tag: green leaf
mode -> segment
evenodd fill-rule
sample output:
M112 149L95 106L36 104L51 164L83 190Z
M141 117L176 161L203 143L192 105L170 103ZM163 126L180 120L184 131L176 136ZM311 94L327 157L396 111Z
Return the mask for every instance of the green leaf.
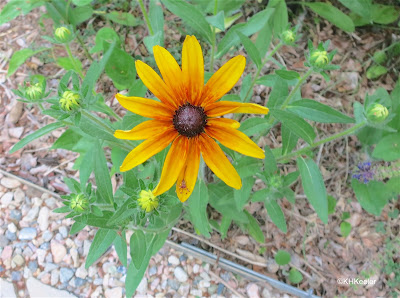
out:
M265 149L264 168L264 172L267 176L271 176L275 174L278 170L275 158L271 150L268 146L265 146L264 151Z
M318 122L325 123L354 123L355 121L354 119L348 116L343 114L332 108L328 106L311 99L301 99L303 100L296 101L287 106L287 110L294 113L303 118Z
M283 266L289 264L291 259L291 255L286 251L284 250L280 250L275 254L274 258L277 264L281 266Z
M219 13L213 16L209 16L205 18L208 23L214 27L219 29L222 31L226 30L225 29L225 20L224 11L220 11Z
M67 213L71 211L70 207L68 206L62 206L64 207L57 208L52 211L52 212L57 213Z
M250 176L254 176L254 173L258 172L262 166L262 162L261 160L245 156L239 159L235 167L237 171L241 178L245 178Z
M30 12L33 9L39 6L43 5L44 1L36 0L10 0L5 4L0 12L0 25L9 22L13 19L20 15L21 13L26 14Z
M354 191L357 199L362 207L368 212L376 216L380 216L380 215L390 196L390 195L386 188L384 183L380 181L371 181L366 184L360 182L356 179L352 179L351 184Z
M105 17L112 21L112 22L127 26L129 26L133 27L138 25L139 23L133 15L129 13L116 11L112 11L109 13L105 14Z
M261 67L262 63L260 54L258 50L254 44L249 38L239 31L237 33L241 41L245 48L247 53L252 61L256 64L257 68Z
M116 212L109 218L108 223L109 225L113 225L122 223L123 222L128 218L137 212L136 208L131 207L132 203L133 205L133 201L131 198L126 200L125 201L122 206L120 206Z
M287 231L287 226L284 214L280 206L276 200L271 198L266 197L264 201L264 204L268 214L272 221L282 232L286 233Z
M166 7L166 8L179 17L186 23L195 31L204 38L210 43L212 43L212 34L210 26L204 16L203 13L194 6L193 5L182 0L162 0L162 2Z
M281 126L282 146L282 156L287 154L289 153L296 147L299 137L290 130L286 125L282 124Z
M307 143L312 144L314 139L315 139L316 135L312 126L304 120L298 116L290 112L285 111L281 110L271 109L270 111L271 115L280 121L292 132L299 137L305 140Z
M369 21L371 20L372 6L372 0L339 0L342 4L355 13L366 19Z
M34 51L31 49L24 49L14 52L12 57L11 58L9 63L9 67L7 73L7 77L9 77L16 72L17 69L29 58L35 55L35 54L51 49L49 48L41 48L41 49Z
M111 43L115 42L115 44L117 48L119 47L121 43L119 35L111 28L107 27L104 27L99 30L96 35L95 42L95 46L88 52L93 53L99 52L104 50L103 45L104 47L104 42Z
M87 181L88 181L90 176L93 171L94 165L93 151L95 146L97 145L93 144L91 145L93 146L88 147L88 151L83 155L81 164L79 168L79 174L81 186L86 185Z
M114 230L104 229L99 229L96 234L90 247L88 255L86 259L85 267L86 269L92 265L97 259L101 257L104 252L110 247L114 240L117 235L117 234Z
M270 129L272 125L264 118L256 117L251 117L242 122L240 128L238 129L247 135L264 135Z
M312 3L303 2L300 4L307 6L317 14L326 19L333 24L343 30L349 32L354 32L355 28L354 24L350 17L345 14L331 4L324 3L320 2L316 2Z
M392 161L396 160L400 158L400 133L395 133L397 134L391 134L386 136L378 142L372 154L373 157L378 159L382 159L386 161Z
M79 73L80 72L82 71L82 64L80 60L76 58L72 58L74 59L74 62L71 61L69 57L61 57L57 59L57 65L63 68L68 71L69 70L73 70Z
M296 284L300 283L303 279L303 277L301 273L295 268L291 268L291 269L289 273L289 279L291 283Z
M119 259L122 264L126 267L128 266L127 259L127 247L125 231L122 232L122 238L119 234L114 240L114 246L117 253Z
M34 140L49 133L54 130L60 128L64 126L64 124L60 122L56 122L47 125L37 130L31 134L25 137L13 146L9 152L9 154L11 154L22 148Z
M250 177L243 178L242 185L241 189L237 190L233 190L234 196L234 202L235 200L237 210L240 211L242 210L244 206L248 201L250 197L251 191L254 184L255 180L253 177L249 176Z
M275 9L266 9L260 12L259 12L253 16L245 23L238 24L233 26L225 35L221 40L218 45L218 53L215 58L218 58L222 56L230 50L235 45L239 44L240 40L239 36L238 36L237 32L240 32L246 36L250 36L260 30L268 21Z
M76 26L88 20L93 14L93 10L91 6L89 5L87 6L85 6L77 7L71 10L68 15L69 17L69 21L72 25Z
M247 228L251 237L253 237L256 241L260 243L264 243L265 242L265 238L263 233L261 229L257 220L246 210L244 210L245 213L249 221L248 225L247 223Z
M347 237L350 233L352 228L350 223L343 221L340 225L340 230L343 237Z
M79 232L84 228L85 228L86 224L81 222L74 222L74 223L71 227L69 234L72 235L74 235Z
M121 49L115 48L108 62L105 67L105 71L107 75L111 78L115 86L119 89L126 89L130 87L134 83L136 76L135 60L127 53Z
M330 215L334 213L335 212L335 208L337 203L336 199L332 196L328 195L328 215Z
M225 239L227 235L227 232L232 222L232 219L226 216L223 216L221 220L220 227L219 232L220 230L221 235L221 239Z
M153 47L157 45L158 45L162 46L163 42L163 36L161 32L158 32L151 36L146 36L143 40L144 43L146 47L151 54L153 54Z
M109 203L112 205L114 204L113 199L113 194L110 175L108 170L107 163L102 147L98 141L93 151L94 161L94 170L97 188L98 192L105 202Z
M94 0L72 0L72 3L77 6L84 6L89 4Z
M85 116L86 117L82 117L79 124L79 128L86 134L91 137L102 140L105 140L113 142L119 142L119 140L114 137L111 133L107 131L101 126L97 123ZM97 119L98 119L98 122L102 122L105 123L105 120L96 116L92 116Z
M149 19L152 27L155 34L160 33L161 33L161 41L160 45L163 46L164 44L164 16L162 6L159 0L150 0L149 7Z
M273 15L273 19L271 21L272 25L273 23L273 28L276 35L281 33L288 28L288 13L286 4L285 0L280 0L275 6L274 4L275 11Z
M274 79L272 90L269 96L267 104L267 107L271 109L280 107L288 96L288 82L280 77L276 77L275 81Z
M140 269L144 260L146 253L147 249L146 244L146 238L144 233L140 230L136 230L132 235L130 239L130 253L132 260L132 262L136 268L136 269Z
M302 185L306 196L309 201L314 208L321 220L326 224L328 223L328 203L326 190L322 176L317 165L313 160L308 158L306 159L299 157L297 160L297 164L299 169L302 180Z
M399 18L399 8L394 6L378 4L373 4L372 11L372 18L373 22L380 24L385 25L391 24Z
M192 223L197 230L203 235L208 238L210 238L210 232L209 234L210 229L207 214L208 196L208 190L203 180L198 180L192 193L188 201L189 215Z
M275 73L280 77L286 80L300 79L300 75L296 71L280 70L276 70Z

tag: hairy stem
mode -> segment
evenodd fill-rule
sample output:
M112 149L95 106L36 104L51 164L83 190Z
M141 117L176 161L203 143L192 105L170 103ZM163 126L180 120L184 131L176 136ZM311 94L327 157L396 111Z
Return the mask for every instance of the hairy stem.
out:
M73 57L69 44L65 44L65 47L67 51L68 55L69 58L74 68L79 74L82 80L84 77L84 76L82 72L76 64L75 58Z

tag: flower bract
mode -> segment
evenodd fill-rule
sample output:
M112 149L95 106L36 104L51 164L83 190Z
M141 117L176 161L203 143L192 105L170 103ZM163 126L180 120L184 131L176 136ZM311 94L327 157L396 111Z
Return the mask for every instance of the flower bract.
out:
M217 101L224 95L237 83L245 68L245 58L240 55L228 60L204 85L204 62L200 44L194 36L187 36L183 44L182 57L182 63L181 68L172 55L164 47L158 46L153 47L155 59L163 79L149 66L141 61L136 61L136 69L139 76L148 89L161 101L138 97L128 97L118 93L116 97L122 106L133 113L153 119L145 121L128 131L117 130L114 134L116 138L132 140L145 140L128 154L120 167L120 171L127 171L142 163L165 148L172 143L164 163L159 183L153 191L154 195L159 195L167 191L176 183L176 190L178 198L182 201L187 200L194 188L197 178L200 162L200 153L210 170L228 185L236 189L240 189L242 185L241 180L237 172L216 142L216 140L225 146L242 154L260 159L264 158L264 151L243 133L238 130L240 123L232 119L220 117L229 113L245 113L268 114L268 108L256 104L225 101Z

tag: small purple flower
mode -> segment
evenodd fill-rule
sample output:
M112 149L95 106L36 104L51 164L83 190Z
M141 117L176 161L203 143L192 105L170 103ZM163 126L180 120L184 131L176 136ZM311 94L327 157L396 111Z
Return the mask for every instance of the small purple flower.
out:
M374 178L374 168L371 166L371 162L365 162L357 164L357 167L353 173L352 177L366 184L371 180Z

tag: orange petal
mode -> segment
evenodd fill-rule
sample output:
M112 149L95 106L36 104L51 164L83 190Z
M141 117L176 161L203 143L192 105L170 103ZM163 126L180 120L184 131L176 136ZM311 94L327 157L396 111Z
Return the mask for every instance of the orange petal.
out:
M223 145L242 154L253 157L263 159L265 156L264 151L259 147L248 137L243 133L239 131L228 126L223 127L222 125L218 127L206 127L205 130L208 135L216 139Z
M186 161L186 163L177 180L176 188L176 192L178 197L181 202L185 202L189 198L192 193L195 186L199 169L200 159L200 150L197 138L190 138L189 141L189 146L188 155Z
M224 127L228 126L232 128L236 129L240 127L240 123L237 121L232 119L226 118L211 118L207 119L207 124L208 126L217 127Z
M263 106L257 104L249 103L244 103L225 101L220 101L215 103L210 104L205 107L205 111L208 117L215 117L223 115L230 113L242 113L263 114L268 114L269 109Z
M125 130L115 130L114 136L119 139L138 140L147 139L152 137L156 134L158 134L168 129L173 127L172 121L154 120L149 120L141 123L133 128L134 129L123 131Z
M151 118L162 120L172 120L174 111L170 109L164 104L157 101L145 98L137 97L128 97L120 94L116 94L116 98L123 107L132 112L141 116Z
M183 84L183 77L182 72L178 64L173 56L164 48L157 45L153 47L154 56L158 67L167 86L174 92L174 96L175 102L179 100L179 103L183 103L186 99L185 92Z
M197 104L200 99L204 84L204 62L201 47L195 36L186 36L183 46L182 53L182 68L183 76L185 80L185 85L187 88L187 100L193 104Z
M165 104L169 106L172 109L177 109L178 105L174 97L174 93L153 69L145 63L139 60L135 60L135 64L138 75L142 81L145 86L158 98Z
M242 185L241 179L237 172L227 158L222 150L217 144L214 140L205 134L200 134L199 139L200 149L204 160L207 165L214 173L214 174L222 180L228 185L236 189L240 189Z
M159 195L169 190L177 180L180 173L181 173L186 161L188 152L188 145L189 141L187 137L183 136L178 136L173 143L166 157L162 171L159 183L152 193L156 196Z
M208 81L204 88L202 96L201 105L204 106L208 103L212 103L219 99L229 91L237 82L241 76L244 70L246 62L245 57L240 55L231 59L222 66Z
M151 138L146 140L136 147L127 155L122 164L120 168L121 172L127 171L133 168L142 163L168 146L176 137L179 133L174 129L168 129L168 130L156 135Z

